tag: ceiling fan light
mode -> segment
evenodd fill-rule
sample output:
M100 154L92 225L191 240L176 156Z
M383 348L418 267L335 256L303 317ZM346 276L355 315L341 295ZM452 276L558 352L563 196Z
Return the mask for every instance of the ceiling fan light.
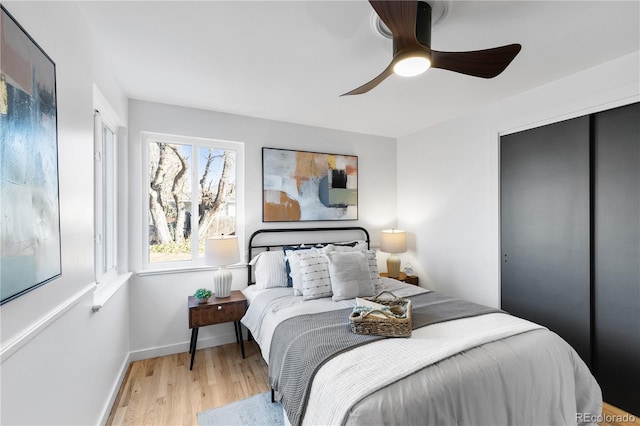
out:
M430 68L431 64L430 60L424 56L410 56L400 60L394 65L393 70L395 74L400 76L407 77L416 76L422 74Z

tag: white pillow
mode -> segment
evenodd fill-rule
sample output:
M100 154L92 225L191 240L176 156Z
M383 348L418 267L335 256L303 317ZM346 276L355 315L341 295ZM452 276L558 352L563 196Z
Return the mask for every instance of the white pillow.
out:
M328 261L327 257L320 253L306 253L298 255L301 276L303 284L303 300L309 300L327 297L331 297L332 293L332 288L329 274Z
M383 287L378 268L376 255L376 251L368 249L365 241L356 241L354 246L338 246L331 244L325 246L321 251L326 254L333 251L342 252L364 252L367 257L371 279L374 285L374 289L376 294L382 291Z
M284 252L289 268L289 276L291 285L294 289L294 295L299 296L303 295L303 286L302 277L300 273L299 259L302 254L313 253L317 253L318 249L312 247L308 248L293 248L289 249L285 248Z
M257 289L264 289L278 287L287 287L287 275L285 265L284 252L277 250L279 251L265 251L258 254L249 263L254 267L255 279L255 284Z
M342 252L334 251L326 254L328 263L331 287L333 295L332 300L337 301L358 297L375 296L375 291L369 268L369 262L366 255L362 252L358 251L352 252Z

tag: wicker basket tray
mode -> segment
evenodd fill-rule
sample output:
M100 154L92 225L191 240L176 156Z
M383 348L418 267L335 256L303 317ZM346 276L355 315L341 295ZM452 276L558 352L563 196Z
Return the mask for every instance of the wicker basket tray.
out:
M411 301L397 297L392 293L385 290L374 297L364 298L364 299L387 306L394 312L394 307L406 310L406 318L397 318L381 310L374 310L361 314L351 313L349 319L352 331L357 334L375 335L393 337L410 337L412 330ZM384 293L390 294L393 298L379 298ZM371 314L376 313L382 314L384 318L377 316Z

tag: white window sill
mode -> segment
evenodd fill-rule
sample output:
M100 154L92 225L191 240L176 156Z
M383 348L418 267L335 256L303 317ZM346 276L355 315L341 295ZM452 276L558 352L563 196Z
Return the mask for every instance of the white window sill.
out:
M95 312L99 311L116 292L125 284L126 284L132 275L130 272L123 274L118 274L112 279L106 282L98 284L94 293L94 300L92 310Z
M147 276L168 274L183 273L189 272L210 271L219 269L218 267L206 266L191 266L193 267L173 268L146 270L137 271L136 274L138 276ZM240 263L236 264L227 266L227 269L235 269L244 268L246 269L247 265L246 263Z

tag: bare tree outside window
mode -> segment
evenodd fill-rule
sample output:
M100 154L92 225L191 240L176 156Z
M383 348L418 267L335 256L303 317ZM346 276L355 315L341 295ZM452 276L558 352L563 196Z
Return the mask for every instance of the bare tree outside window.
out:
M232 150L214 148L192 144L171 143L151 141L148 146L149 170L149 263L185 261L189 261L203 255L205 238L216 235L231 235L235 233L236 152Z
M236 151L205 148L200 148L199 153L201 170L199 184L198 231L198 250L200 254L204 254L204 246L206 238L216 235L235 235L235 224Z

